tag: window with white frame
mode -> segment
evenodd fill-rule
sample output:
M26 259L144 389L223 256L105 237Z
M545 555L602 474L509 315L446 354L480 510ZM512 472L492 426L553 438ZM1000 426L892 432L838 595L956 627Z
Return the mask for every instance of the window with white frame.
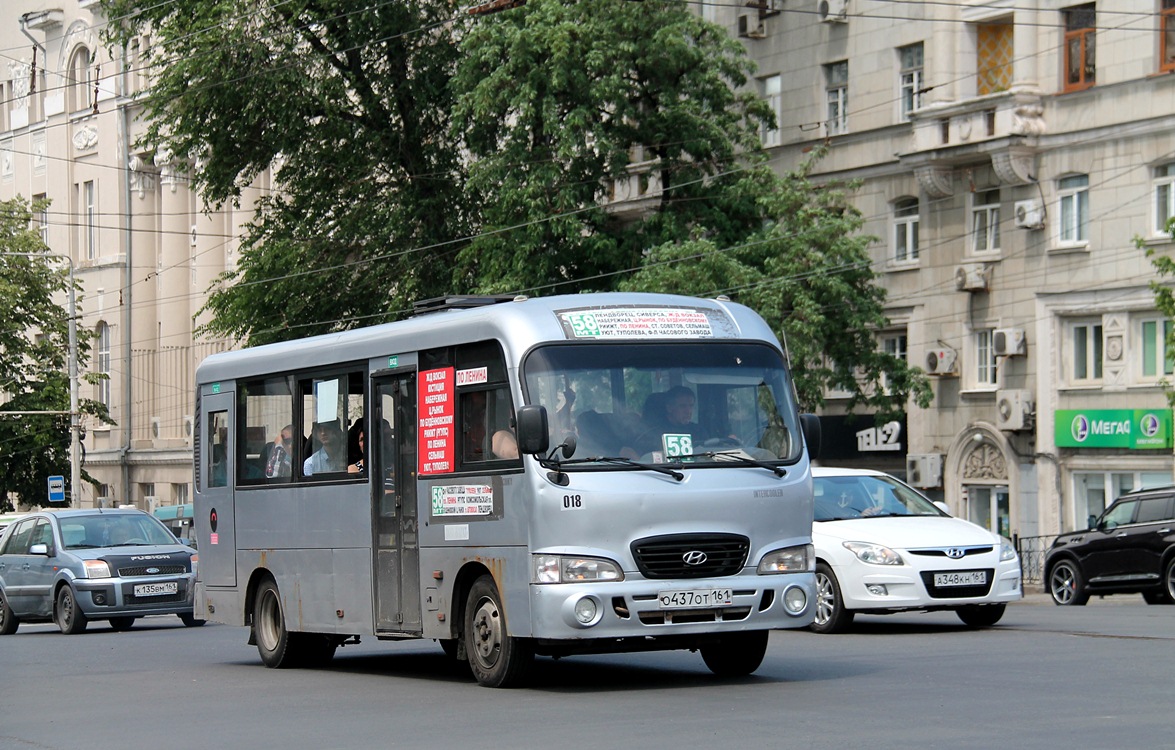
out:
M826 128L828 135L844 134L848 132L847 114L848 70L848 60L824 65L826 84L827 111Z
M97 253L96 195L96 183L91 180L82 183L76 187L76 198L79 217L78 223L80 255L87 260L93 260Z
M993 344L994 328L975 331L974 340L975 361L974 376L976 386L982 388L994 387L997 383L997 360Z
M1154 233L1159 234L1169 234L1168 227L1168 222L1175 217L1175 162L1159 166L1155 169L1154 186L1155 212Z
M1172 475L1169 471L1163 472L1134 471L1130 472L1091 472L1073 472L1074 520L1065 519L1065 526L1063 532L1088 528L1092 525L1091 519L1096 520L1112 502L1122 495L1133 490L1166 486L1172 483Z
M761 143L766 148L776 147L781 144L780 118L782 110L782 76L777 74L761 79L762 93L773 114L775 128L763 127L761 131Z
M97 356L96 360L97 372L104 377L98 381L96 388L96 401L110 408L111 340L110 329L107 323L100 321L97 326L96 332L97 346Z
M908 339L906 333L888 332L880 335L881 348L883 352L903 361L907 361L907 353ZM888 379L883 371L881 378L881 382L884 390L887 394L889 390Z
M1068 325L1069 374L1070 382L1079 385L1100 382L1102 378L1103 354L1103 327L1100 319L1071 321Z
M70 110L76 112L89 108L91 81L91 55L90 50L83 46L76 49L70 60L68 71L69 78L68 85L68 90Z
M912 111L921 108L922 102L924 53L922 42L898 48L900 71L899 83L900 91L901 121L907 121Z
M1140 319L1138 331L1140 340L1138 350L1141 356L1140 367L1140 375L1142 380L1157 380L1175 374L1175 361L1167 350L1166 343L1172 332L1172 321L1159 318Z
M1057 182L1059 210L1059 244L1068 246L1088 244L1089 206L1089 180L1087 175L1072 175L1061 179Z
M919 236L919 199L911 197L906 197L895 201L893 205L893 259L895 263L909 263L917 260L919 256L918 246Z
M40 238L43 243L48 245L48 212L47 207L42 206L36 213L34 218L37 224ZM41 193L33 196L33 203L47 200L47 194Z
M1000 191L995 189L973 193L972 199L971 222L972 252L978 254L999 252L1000 246Z

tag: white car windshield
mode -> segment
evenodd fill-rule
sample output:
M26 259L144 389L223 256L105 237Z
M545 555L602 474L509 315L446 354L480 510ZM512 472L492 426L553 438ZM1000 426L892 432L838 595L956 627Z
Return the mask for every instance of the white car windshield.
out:
M886 476L857 475L814 477L815 521L825 521L858 518L904 516L942 516L946 515L928 499L906 485Z

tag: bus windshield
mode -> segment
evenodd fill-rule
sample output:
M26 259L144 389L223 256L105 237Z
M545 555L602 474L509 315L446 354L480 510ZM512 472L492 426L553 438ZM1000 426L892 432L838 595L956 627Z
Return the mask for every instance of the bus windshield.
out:
M725 342L706 341L685 343L555 344L534 349L523 362L527 403L543 405L549 414L552 445L559 445L571 434L577 445L571 459L615 467L618 462L597 460L620 458L647 463L671 463L686 459L693 465L724 465L740 459L788 463L801 457L802 442L788 374L779 351L767 345L741 341Z

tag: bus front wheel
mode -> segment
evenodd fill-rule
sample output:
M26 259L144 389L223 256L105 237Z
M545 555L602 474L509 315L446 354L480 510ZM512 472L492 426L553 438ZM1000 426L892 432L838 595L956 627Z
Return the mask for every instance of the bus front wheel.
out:
M508 636L501 605L501 597L491 575L483 575L471 587L467 600L464 627L465 646L472 673L480 685L487 687L513 687L522 683L533 660L533 653L526 640Z
M769 631L764 630L728 634L723 636L718 643L702 646L700 650L705 664L718 677L740 677L752 674L759 668L765 656L768 644Z

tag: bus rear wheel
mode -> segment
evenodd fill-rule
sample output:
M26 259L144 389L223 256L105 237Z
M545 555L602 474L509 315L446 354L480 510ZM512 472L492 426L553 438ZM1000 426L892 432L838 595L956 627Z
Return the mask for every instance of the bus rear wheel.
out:
M272 579L267 579L258 588L254 598L253 611L253 627L255 640L261 659L268 668L287 668L293 666L296 659L295 637L287 630L282 609L278 587Z
M533 661L533 653L529 644L524 639L508 636L501 605L501 598L492 576L484 575L475 581L469 592L465 614L464 631L465 647L472 673L480 685L487 687L513 687L522 683Z
M728 634L723 636L719 642L700 647L701 655L707 667L716 675L722 677L743 677L756 671L764 659L768 645L769 631L764 630Z

